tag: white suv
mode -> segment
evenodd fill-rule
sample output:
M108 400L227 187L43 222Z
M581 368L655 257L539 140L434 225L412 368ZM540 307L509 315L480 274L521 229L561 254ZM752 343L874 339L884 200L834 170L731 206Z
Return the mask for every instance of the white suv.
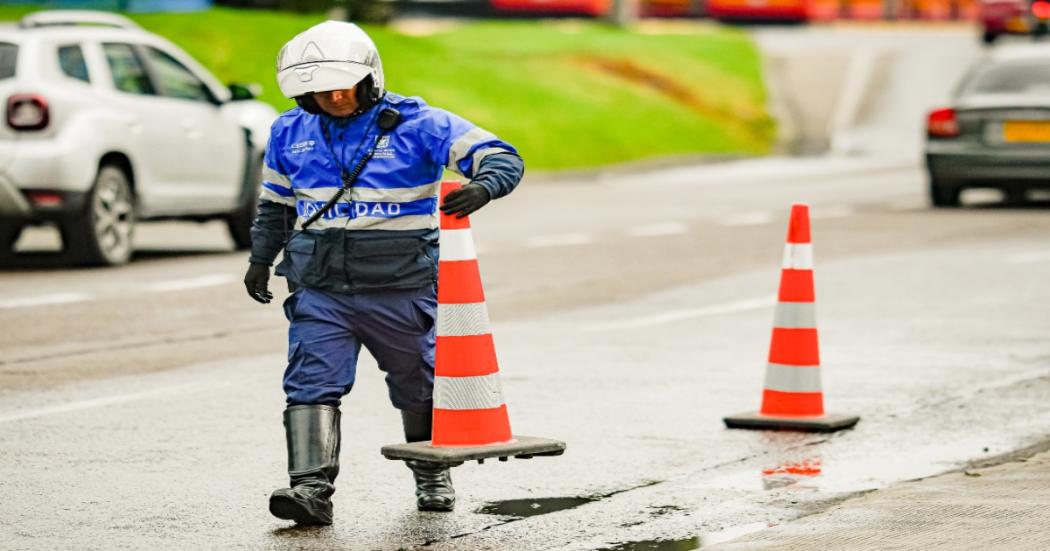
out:
M278 113L270 106L256 100L246 85L224 86L181 49L121 16L101 12L47 11L27 15L19 24L0 27L0 98L6 102L6 121L0 121L0 259L11 256L14 243L26 223L57 222L65 250L83 263L114 265L127 262L132 252L132 235L136 219L225 219L237 248L250 247L249 227L254 213L262 156L270 126Z

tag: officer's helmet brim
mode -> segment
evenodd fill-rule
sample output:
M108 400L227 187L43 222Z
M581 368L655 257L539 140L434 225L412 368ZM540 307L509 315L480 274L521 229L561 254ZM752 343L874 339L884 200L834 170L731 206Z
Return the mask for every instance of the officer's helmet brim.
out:
M290 99L306 94L336 90L350 89L373 73L372 67L359 63L343 61L318 61L300 64L284 69L278 73L278 83L283 95Z

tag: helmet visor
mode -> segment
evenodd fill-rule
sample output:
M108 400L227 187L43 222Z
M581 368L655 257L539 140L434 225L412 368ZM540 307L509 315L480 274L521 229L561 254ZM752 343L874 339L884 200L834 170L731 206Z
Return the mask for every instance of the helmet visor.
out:
M369 65L346 61L318 61L299 64L281 70L278 74L278 84L284 96L288 98L292 98L310 93L346 89L352 88L374 71Z

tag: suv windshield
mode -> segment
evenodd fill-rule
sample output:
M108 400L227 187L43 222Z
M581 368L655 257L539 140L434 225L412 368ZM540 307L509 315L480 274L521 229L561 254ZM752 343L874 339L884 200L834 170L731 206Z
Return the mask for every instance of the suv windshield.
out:
M1050 93L1050 64L1029 62L991 65L979 70L970 80L964 90L964 94L1010 94L1041 95Z
M0 43L0 79L12 78L15 74L17 58L18 46L10 43Z

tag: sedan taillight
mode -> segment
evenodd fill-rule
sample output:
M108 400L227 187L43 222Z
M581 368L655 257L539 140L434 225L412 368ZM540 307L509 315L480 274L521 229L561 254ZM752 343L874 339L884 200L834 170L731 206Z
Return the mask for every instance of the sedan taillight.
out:
M934 137L957 137L960 133L960 129L954 109L948 108L934 110L929 113L927 123L927 131L929 136Z
M1050 1L1038 0L1031 4L1032 14L1038 19L1050 19Z
M8 98L7 107L7 122L10 127L16 130L39 130L45 128L49 122L49 110L47 101L41 96L33 94L15 94Z

